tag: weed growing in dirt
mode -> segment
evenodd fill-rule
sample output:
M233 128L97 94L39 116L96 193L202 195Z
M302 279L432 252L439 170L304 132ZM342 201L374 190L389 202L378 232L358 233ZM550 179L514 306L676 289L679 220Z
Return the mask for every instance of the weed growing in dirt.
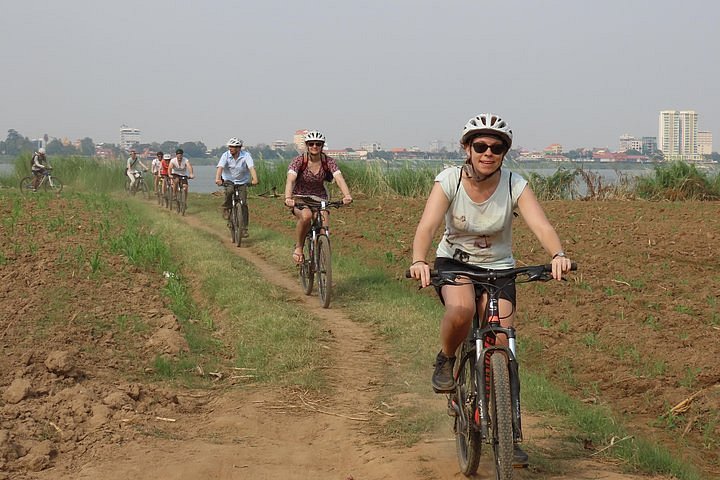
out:
M648 472L665 473L673 475L678 479L691 480L700 480L700 476L695 469L675 459L669 450L628 433L607 407L600 405L587 405L552 387L552 383L544 376L521 370L522 383L524 390L523 403L530 409L564 416L579 431L578 442L587 440L598 449L613 443L613 447L607 453L618 456Z
M698 377L702 370L701 368L686 367L684 371L683 378L679 382L680 385L689 389L693 389L697 385Z
M655 331L658 331L660 328L660 323L658 318L651 314L647 314L645 318L643 324Z

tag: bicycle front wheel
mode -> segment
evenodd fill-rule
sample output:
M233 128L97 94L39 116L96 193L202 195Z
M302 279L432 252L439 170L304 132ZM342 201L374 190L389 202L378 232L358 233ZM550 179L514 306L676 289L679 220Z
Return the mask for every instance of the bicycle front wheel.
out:
M145 181L142 181L139 186L139 188L142 192L143 197L144 199L148 199L149 197L149 190L147 184L146 185Z
M475 421L475 413L477 409L477 396L479 392L477 381L480 374L476 369L476 360L474 350L470 349L470 344L466 341L461 344L456 355L458 362L456 369L456 390L449 398L449 408L455 416L454 431L456 438L456 447L458 462L461 472L468 477L474 475L477 471L481 456L482 444L480 432ZM469 350L472 352L465 363L460 362Z
M490 409L493 449L496 471L496 479L501 480L511 480L513 476L513 435L511 402L509 374L506 357L502 352L492 353L490 365L491 371Z
M187 205L187 197L188 193L185 189L181 189L180 194L180 200L181 198L180 205L180 214L184 216L186 211Z
M310 295L312 292L314 280L315 267L314 257L313 259L314 249L311 242L313 242L312 237L308 235L305 240L303 251L304 258L302 263L300 265L299 274L303 291L306 295Z
M48 177L44 184L46 190L50 190L57 194L61 192L63 188L63 184L61 180L54 176L52 177Z
M317 273L318 277L318 287L321 304L323 308L328 308L330 303L332 286L332 276L331 253L329 237L321 234L318 238L317 250L316 254L318 259Z
M241 228L242 222L242 218L241 209L239 204L234 204L232 211L232 232L233 242L239 247L241 247L242 241L242 232Z

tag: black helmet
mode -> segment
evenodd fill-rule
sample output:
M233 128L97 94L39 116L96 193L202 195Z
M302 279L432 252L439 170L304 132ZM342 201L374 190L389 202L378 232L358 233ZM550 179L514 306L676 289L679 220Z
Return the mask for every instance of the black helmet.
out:
M175 153L178 154L182 154L184 153L183 149L179 148L177 149L176 149Z

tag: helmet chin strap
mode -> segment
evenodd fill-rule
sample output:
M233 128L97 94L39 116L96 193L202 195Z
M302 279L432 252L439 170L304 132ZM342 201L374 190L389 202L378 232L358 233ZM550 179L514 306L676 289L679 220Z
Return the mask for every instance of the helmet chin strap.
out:
M482 182L490 178L496 174L500 170L502 166L502 160L498 167L491 173L487 175L482 176L477 174L470 160L466 161L466 166L465 170L468 175L472 181L477 182Z

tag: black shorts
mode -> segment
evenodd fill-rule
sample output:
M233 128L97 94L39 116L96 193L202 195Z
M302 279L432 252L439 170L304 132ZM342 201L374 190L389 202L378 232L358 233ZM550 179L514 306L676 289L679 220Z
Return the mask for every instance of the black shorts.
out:
M466 270L472 272L487 272L492 270L467 264L447 257L437 257L434 263L434 268L440 272L450 270ZM514 309L516 305L516 292L515 279L510 279L505 278L487 282L490 284L501 287L498 298L504 299L512 303ZM476 297L482 295L485 291L482 286L474 285ZM444 306L444 300L441 292L441 288L436 287L436 292Z

